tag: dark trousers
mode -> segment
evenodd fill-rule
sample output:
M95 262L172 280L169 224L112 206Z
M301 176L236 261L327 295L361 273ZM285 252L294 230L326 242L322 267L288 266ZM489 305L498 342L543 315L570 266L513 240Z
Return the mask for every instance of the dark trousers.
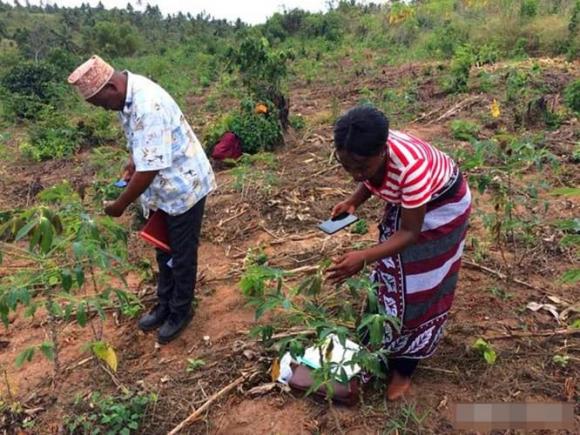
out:
M193 302L197 273L198 248L205 203L205 197L185 213L176 216L166 215L166 218L171 254L157 249L157 259L159 270L157 293L160 303L168 305L172 313L185 313L190 309ZM168 265L171 259L172 265Z
M418 359L402 358L393 358L388 360L389 369L395 371L401 375L405 377L410 377L414 372L417 366L419 361Z

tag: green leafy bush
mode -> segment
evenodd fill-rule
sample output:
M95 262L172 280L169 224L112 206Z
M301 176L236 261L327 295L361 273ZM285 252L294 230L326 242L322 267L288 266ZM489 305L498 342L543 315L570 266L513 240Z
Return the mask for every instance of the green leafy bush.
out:
M576 79L567 86L564 91L564 99L565 103L569 108L577 113L580 113L580 79Z
M312 14L306 17L304 21L304 32L305 36L311 38L316 37L320 37L333 42L339 41L342 36L342 29L343 27L341 17L340 15L332 12L324 14Z
M42 161L52 159L58 159L73 155L80 147L82 137L79 133L79 130L63 115L49 110L45 110L42 120L30 126L28 130L29 137L29 141L20 145L20 151L26 156L36 161Z
M47 105L56 105L62 94L62 86L58 82L58 74L55 68L51 65L45 62L24 62L17 65L11 69L4 75L0 81L2 88L2 100L5 107L5 112L21 119L34 119L39 116L43 110Z
M465 141L469 141L477 138L480 131L480 127L474 122L466 120L456 120L451 123L451 130L454 138L460 140Z
M425 48L429 54L437 58L449 59L453 56L459 45L465 43L467 40L467 34L454 23L450 22L440 27L437 27L430 35L425 44Z
M253 108L252 104L249 108L246 101L246 107L242 107L242 111L233 116L230 124L231 130L234 133L241 139L244 152L251 154L256 153L260 151L271 150L283 141L282 130L277 117L275 109L272 106L270 112L266 114L257 114Z
M101 110L93 110L85 116L78 122L77 127L79 138L83 146L89 146L93 147L110 143L120 139L120 129L117 127L118 123L113 120L113 113Z
M539 5L539 0L523 0L521 3L520 14L522 17L529 18L535 17L538 13Z
M95 25L87 30L84 35L85 45L93 51L98 51L112 57L123 56L133 56L142 44L140 33L133 25L126 23L120 23L109 21L98 21Z
M93 434L102 433L127 435L138 432L142 420L149 406L156 402L157 398L155 394L143 395L130 395L123 397L117 398L110 396L104 396L97 392L92 393L88 401L78 399L75 403L75 407L78 411L75 415L66 417L65 422L66 429L71 433L89 433Z
M57 75L64 81L69 74L79 65L82 60L80 56L74 54L61 48L56 48L51 50L46 58L46 62L52 66L56 71Z
M294 115L290 117L290 124L293 128L297 130L301 130L305 128L306 126L306 122L303 116L301 115Z
M230 130L232 115L231 113L228 113L214 121L208 124L204 131L203 138L204 136L204 142L206 145L206 151L210 154L216 144L224 134Z
M283 143L283 135L276 109L272 103L259 103L266 106L268 110L267 113L256 113L256 103L249 99L242 101L240 109L221 118L209 127L205 135L205 139L209 149L213 147L225 132L231 131L239 137L242 143L244 153L253 154L263 151L271 150L276 146Z
M289 106L282 90L288 75L288 62L295 59L294 51L290 50L273 50L266 38L249 37L243 40L238 49L230 49L227 56L230 61L230 70L238 70L243 86L247 94L254 100L271 102L275 108L281 126L285 131L288 126Z
M470 45L462 45L456 49L450 68L450 76L446 87L449 92L467 92L469 76L471 68L476 62L477 59L473 49Z

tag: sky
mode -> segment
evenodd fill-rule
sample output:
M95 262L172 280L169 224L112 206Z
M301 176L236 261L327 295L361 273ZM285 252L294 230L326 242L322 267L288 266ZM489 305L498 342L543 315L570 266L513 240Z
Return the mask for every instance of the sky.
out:
M326 11L329 0L189 0L143 0L143 4L157 4L164 14L174 14L180 11L184 13L190 12L193 16L204 11L216 18L234 21L238 18L247 23L252 24L262 23L276 12L282 11L284 7L288 9L298 8L313 12ZM98 4L99 0L49 0L42 3L55 3L61 6L79 6L83 3ZM129 0L101 0L105 8L125 7ZM137 0L130 0L135 9L141 9L137 4ZM30 4L39 4L40 0L30 0ZM383 3L386 1L375 0L374 3ZM21 4L25 4L25 0L20 0Z

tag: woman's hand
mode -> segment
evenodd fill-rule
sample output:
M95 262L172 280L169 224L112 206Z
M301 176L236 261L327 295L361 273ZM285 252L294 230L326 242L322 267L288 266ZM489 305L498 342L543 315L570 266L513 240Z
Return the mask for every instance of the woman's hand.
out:
M353 214L356 210L356 205L349 199L344 201L343 201L334 206L333 211L332 209L331 217L334 218L344 213L346 213Z
M363 251L352 251L334 260L333 261L334 265L327 269L327 279L334 284L340 284L350 277L356 274L362 270L366 262L367 262L366 257Z

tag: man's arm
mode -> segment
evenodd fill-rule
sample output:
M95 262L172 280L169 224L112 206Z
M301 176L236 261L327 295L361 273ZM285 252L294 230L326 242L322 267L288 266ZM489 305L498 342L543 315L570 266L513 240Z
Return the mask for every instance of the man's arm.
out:
M135 172L131 178L128 185L118 199L111 203L106 204L105 211L106 214L113 217L120 217L128 206L132 203L147 189L157 175L159 171L155 170L156 171L151 171Z

